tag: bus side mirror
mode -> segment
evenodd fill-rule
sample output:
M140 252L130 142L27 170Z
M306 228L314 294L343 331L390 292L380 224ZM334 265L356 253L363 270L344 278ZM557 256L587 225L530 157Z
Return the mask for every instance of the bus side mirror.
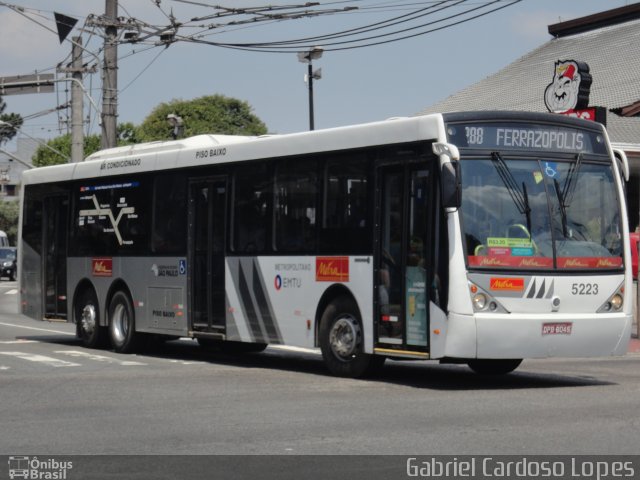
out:
M455 161L443 163L441 169L441 196L442 206L445 208L458 209L461 205L461 192L460 171L459 162Z

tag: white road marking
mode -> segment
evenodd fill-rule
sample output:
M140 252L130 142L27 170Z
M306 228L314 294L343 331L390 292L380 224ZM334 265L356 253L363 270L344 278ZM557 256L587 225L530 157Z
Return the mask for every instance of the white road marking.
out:
M79 364L65 361L43 355L31 354L23 352L0 352L0 354L12 356L26 360L34 362L42 363L54 367L67 367L82 366Z
M37 343L41 343L39 342L34 340L18 339L16 340L8 340L0 341L0 344L22 344Z
M5 295L14 295L18 293L18 290L16 289L12 289L5 292Z
M148 365L148 364L140 362L125 360L120 360L112 357L101 355L94 354L86 352L73 350L60 350L53 352L57 354L67 355L76 358L85 358L90 360L112 364L117 364L123 366L132 366L136 365L141 366Z
M30 330L38 331L42 331L61 334L64 335L75 336L75 333L73 333L62 331L55 330L51 329L47 329L35 327L31 327L20 325L12 324L1 322L0 321L0 325L5 326L20 328Z

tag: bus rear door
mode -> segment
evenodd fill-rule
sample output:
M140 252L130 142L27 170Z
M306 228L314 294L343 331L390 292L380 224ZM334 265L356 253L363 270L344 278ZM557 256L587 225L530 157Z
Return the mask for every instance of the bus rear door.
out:
M44 318L61 319L67 318L67 270L66 265L69 210L69 199L67 193L43 197L43 215L42 219L43 233L43 253L42 257Z
M226 227L227 181L225 177L211 177L203 179L191 179L189 186L189 253L190 310L191 328L195 331L223 334L225 329L225 249Z

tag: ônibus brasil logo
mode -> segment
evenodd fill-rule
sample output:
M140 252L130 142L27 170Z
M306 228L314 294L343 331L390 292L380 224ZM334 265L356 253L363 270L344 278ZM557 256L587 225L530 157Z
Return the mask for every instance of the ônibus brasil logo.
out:
M8 462L9 474L9 479L22 478L27 479L50 480L67 480L67 472L73 468L73 462L69 461L60 461L52 458L40 459L38 457L20 456L9 456Z

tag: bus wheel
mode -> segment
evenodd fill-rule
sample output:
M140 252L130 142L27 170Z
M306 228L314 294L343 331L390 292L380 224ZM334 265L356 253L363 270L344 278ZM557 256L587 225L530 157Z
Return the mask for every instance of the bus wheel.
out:
M468 361L468 366L476 373L484 375L501 375L513 372L521 363L523 359L476 359Z
M358 310L353 301L347 297L339 297L327 306L320 321L319 334L320 345L325 363L332 374L343 377L359 378L372 373L384 363L384 357L377 357L364 353L364 340Z
M115 351L121 353L130 353L136 349L140 335L135 333L135 321L132 303L127 294L121 291L117 291L114 295L109 305L108 316L109 314L109 333L112 345Z
M76 336L81 339L84 346L90 348L95 348L102 347L106 342L106 328L100 326L98 301L94 292L92 289L85 289L80 294L74 306L74 312L76 324Z

